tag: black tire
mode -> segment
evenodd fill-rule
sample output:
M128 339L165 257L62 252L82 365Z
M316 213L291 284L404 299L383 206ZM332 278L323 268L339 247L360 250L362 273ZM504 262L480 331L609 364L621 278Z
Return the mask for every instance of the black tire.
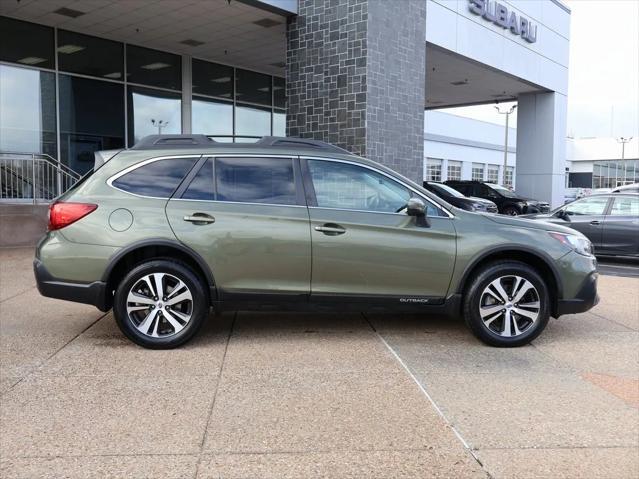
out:
M504 207L502 214L507 215L513 216L517 216L521 214L520 210L515 206L511 205Z
M197 332L208 316L210 307L207 293L203 282L186 264L168 259L153 259L140 264L133 268L124 278L117 287L114 299L113 309L116 322L123 334L138 345L151 349L168 349L177 347L189 341ZM184 316L190 315L190 319L183 326L180 320L179 324L184 328L176 332L164 318L157 324L165 327L166 334L158 337L153 337L140 331L127 311L127 300L130 290L143 282L144 277L156 273L164 273L167 281L175 282L176 279L182 282L187 289L192 299L176 305L173 309L188 307L188 311L180 313ZM160 317L167 306L166 301L161 307L153 305L153 309L157 309L156 315ZM149 325L153 327L158 319L154 319ZM173 320L175 321L175 311L171 311ZM174 294L167 287L168 295ZM143 315L148 312L143 310L139 314ZM137 311L132 316L138 315Z
M516 347L528 344L541 334L549 321L550 313L550 295L547 285L535 269L524 263L517 261L498 261L487 265L477 273L466 290L463 302L463 313L465 322L475 336L488 345L500 347ZM485 325L480 313L482 297L487 298L486 289L494 281L501 277L506 291L509 281L515 282L515 275L531 283L535 290L527 293L538 297L539 308L537 319L533 322L523 316L513 313L514 328L518 326L522 327L521 335L507 337L500 335L506 332L505 315L491 322L493 328L501 329L501 333ZM509 302L504 307L512 308L513 304ZM482 307L502 307L496 304L491 305ZM527 325L530 321L529 327L525 328L521 325ZM493 316L486 316L487 321ZM512 322L508 326L510 331ZM500 310L495 314L500 315Z

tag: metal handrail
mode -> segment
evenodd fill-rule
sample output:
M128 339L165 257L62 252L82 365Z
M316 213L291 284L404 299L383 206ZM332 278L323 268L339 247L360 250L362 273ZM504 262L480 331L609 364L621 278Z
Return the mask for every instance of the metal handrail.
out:
M80 179L81 175L65 165L61 164L47 154L32 154L0 152L0 201L7 202L31 202L35 205L39 202L49 202L69 189Z

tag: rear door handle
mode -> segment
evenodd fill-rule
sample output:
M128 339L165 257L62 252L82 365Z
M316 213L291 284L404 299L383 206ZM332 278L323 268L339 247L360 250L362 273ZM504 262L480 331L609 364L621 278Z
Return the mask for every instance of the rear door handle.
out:
M192 215L185 215L183 218L184 221L190 222L201 225L215 223L215 218L207 214L203 213L195 213Z
M327 223L321 226L314 226L316 231L324 233L325 235L334 236L340 235L345 233L346 229L337 224Z
M599 225L602 223L598 220L594 220L589 223L592 225Z

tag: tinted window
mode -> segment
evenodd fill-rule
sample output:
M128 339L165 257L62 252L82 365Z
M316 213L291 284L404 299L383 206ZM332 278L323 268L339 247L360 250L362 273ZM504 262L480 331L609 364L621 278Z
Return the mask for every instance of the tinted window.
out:
M184 199L203 200L214 200L215 198L213 172L213 159L208 159L206 162L193 179L181 197Z
M318 207L334 208L378 212L394 213L405 205L412 193L409 189L385 176L363 167L351 164L319 160L308 161L310 175L313 183ZM439 216L438 210L428 203L428 216Z
M54 68L55 64L54 57L54 34L53 29L48 27L4 17L0 17L0 60L19 63L42 68Z
M610 214L610 215L615 216L639 216L639 198L629 197L615 197Z
M129 82L142 84L177 90L181 90L181 57L177 55L150 49L129 45L127 45L127 78Z
M174 159L158 160L137 168L115 180L112 184L116 187L125 191L139 195L166 198L170 197L179 184L194 164L197 158L180 158Z
M95 158L94 152L100 150L115 149L124 147L124 105L123 92L124 86L120 84L60 74L59 79L60 126L60 143L62 159L65 163L78 173L83 174L93 167Z
M271 76L246 70L236 69L236 97L237 101L253 103L268 106L272 106L271 87Z
M58 44L57 49L59 69L65 71L118 80L123 80L123 45L120 43L58 29Z
M279 158L216 158L216 167L217 201L227 201L278 204L296 204L295 186L292 159Z
M199 94L226 98L230 100L233 96L233 68L226 66L194 59L192 61L192 87L194 96Z
M575 201L566 207L566 213L573 215L603 215L608 201L608 197L591 197Z
M277 77L273 77L273 90L274 106L280 108L286 108L285 82L284 78Z

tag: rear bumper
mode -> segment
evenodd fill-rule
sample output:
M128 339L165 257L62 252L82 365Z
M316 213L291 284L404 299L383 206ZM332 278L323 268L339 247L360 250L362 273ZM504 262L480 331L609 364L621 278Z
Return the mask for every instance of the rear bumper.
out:
M582 284L575 298L571 299L564 299L557 302L556 318L564 314L572 314L584 312L589 310L599 302L599 298L597 292L597 281L598 273L595 271L588 275Z
M109 309L106 304L106 283L99 281L88 283L77 283L62 281L52 276L41 261L36 258L33 264L35 277L40 294L47 297L92 305L105 312Z

